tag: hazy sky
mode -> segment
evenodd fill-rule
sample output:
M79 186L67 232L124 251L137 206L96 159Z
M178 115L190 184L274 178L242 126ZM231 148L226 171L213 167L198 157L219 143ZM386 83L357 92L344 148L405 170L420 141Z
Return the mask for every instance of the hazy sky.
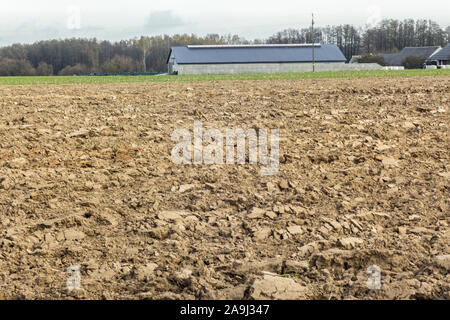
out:
M0 46L18 42L31 42L48 39L72 37L95 37L99 39L117 40L132 38L142 35L185 33L195 33L201 35L209 33L230 34L237 34L248 39L265 38L282 29L305 27L310 24L311 12L315 13L318 26L348 23L362 26L368 23L375 23L382 18L421 18L432 19L444 27L450 25L450 13L448 0L433 0L432 5L416 0L405 1L383 0L374 1L358 0L317 0L313 1L285 0L272 1L256 0L230 0L224 1L202 0L132 0L122 1L102 0L9 0L2 0L0 4Z

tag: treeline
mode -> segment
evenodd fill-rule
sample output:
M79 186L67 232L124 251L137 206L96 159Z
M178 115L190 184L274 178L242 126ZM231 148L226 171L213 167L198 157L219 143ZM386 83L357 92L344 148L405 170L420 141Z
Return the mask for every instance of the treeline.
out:
M408 19L401 21L393 19L384 19L377 26L370 28L357 27L350 25L328 26L315 29L313 38L311 28L298 29L290 29L279 32L268 39L266 42L276 44L301 43L321 42L319 43L329 43L338 45L348 60L355 55L359 55L385 53L395 53L406 47L435 46L444 46L450 42L450 26L444 30L436 23L430 20L418 20Z
M281 31L265 40L245 40L236 35L221 36L216 34L211 34L201 37L194 35L153 36L117 42L101 41L94 39L73 39L42 41L31 44L16 44L6 47L0 48L0 76L47 75L66 75L100 73L143 72L167 72L166 60L171 46L184 45L204 45L266 43L275 44L302 43L320 42L337 44L349 60L354 55L374 54L382 52L396 52L408 46L445 46L450 41L450 27L444 30L434 21L408 19L403 21L388 19L380 22L377 26L370 28L360 28L350 25L331 26L316 28L313 36L310 28L298 29L290 29Z
M33 44L16 44L6 47L0 48L0 76L47 75L66 75L100 73L141 72L163 72L167 71L166 61L171 47L178 45L188 45L237 44L246 41L236 36L223 36L212 34L202 37L184 34L185 35L143 37L119 42L99 41L95 39L75 39L40 41Z

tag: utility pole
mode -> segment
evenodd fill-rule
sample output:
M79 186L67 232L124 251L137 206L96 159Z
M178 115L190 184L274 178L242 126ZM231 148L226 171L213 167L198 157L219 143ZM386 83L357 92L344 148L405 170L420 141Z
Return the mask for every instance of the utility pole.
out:
M315 72L315 55L314 32L314 12L312 15L312 25L311 30L312 48L312 64L313 72Z

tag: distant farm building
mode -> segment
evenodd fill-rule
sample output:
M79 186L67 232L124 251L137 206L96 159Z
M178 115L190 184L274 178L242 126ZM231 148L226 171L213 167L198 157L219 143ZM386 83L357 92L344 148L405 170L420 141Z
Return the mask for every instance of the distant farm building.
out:
M328 71L345 69L346 58L338 47L332 44L290 44L286 45L242 45L182 46L172 47L167 61L169 74L226 74L249 73L274 73L297 72L305 72L312 71L313 53L313 45L316 67L316 71Z
M450 44L449 44L443 48L432 55L428 58L427 63L429 65L435 65L439 66L450 65Z
M406 58L411 57L423 58L424 60L429 59L429 57L438 52L442 48L438 46L427 46L425 47L406 47L398 53L388 54L380 54L384 59L388 66L402 66Z

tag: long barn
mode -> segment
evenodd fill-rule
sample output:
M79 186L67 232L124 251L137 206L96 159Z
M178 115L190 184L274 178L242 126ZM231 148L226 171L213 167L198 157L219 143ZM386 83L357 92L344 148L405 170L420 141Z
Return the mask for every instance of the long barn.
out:
M305 72L312 71L313 53L313 49L317 71L328 71L344 69L346 58L338 47L332 44L289 44L285 45L244 45L180 46L172 47L167 61L169 74L224 74L247 73L274 73L297 72Z

